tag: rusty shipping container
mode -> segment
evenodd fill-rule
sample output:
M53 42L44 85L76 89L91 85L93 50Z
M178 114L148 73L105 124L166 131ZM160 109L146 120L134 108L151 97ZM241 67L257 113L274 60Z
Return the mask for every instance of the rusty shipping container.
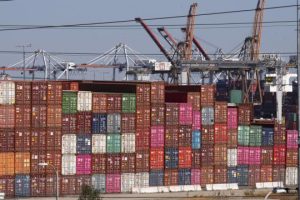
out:
M15 86L16 92L16 105L31 105L31 89L32 91L31 84L33 83L29 82L21 81L17 81L16 83L15 81L16 87Z
M121 113L122 111L122 94L107 94L107 112L110 113Z
M33 151L35 152L31 152L30 168L30 172L33 174L45 174L46 170L46 168L38 165L38 163L45 163L47 160L47 156L46 151Z
M50 81L52 82L48 82L47 99L47 104L50 105L61 105L62 103L62 82L54 81Z
M135 153L125 153L121 154L121 172L124 173L135 173L135 164L136 166L135 161L136 157Z
M31 123L32 109L31 105L26 105L20 104L22 105L16 105L15 108L15 112L16 128L29 128L31 127Z
M46 128L47 126L47 106L45 105L33 105L32 108L32 112L31 127L34 128Z
M165 147L178 147L179 141L179 129L177 125L173 126L166 126L165 129Z
M139 127L150 127L151 123L151 109L149 105L143 105L141 106L137 106L136 115L136 126Z
M150 84L137 84L136 89L136 100L137 106L141 104L148 105L150 105L151 99L151 88Z
M200 106L201 104L201 100L200 102L201 96L200 92L201 88L199 86L199 92L188 92L187 95L187 103L190 103L192 106L194 111L195 110L200 110L201 106Z
M15 148L15 130L13 129L0 129L0 152L14 152Z
M55 151L47 151L46 154L46 161L49 165L50 164L56 168L59 174L61 174L62 158L62 156L61 151L57 151L57 150ZM51 174L53 173L53 169L50 167L46 167L46 174Z
M200 130L202 130L201 135L202 138L201 139L202 144L214 144L214 126L212 125L202 125L202 129Z
M216 101L215 104L215 123L220 123L220 124L222 123L226 124L227 122L227 102L220 102Z
M77 115L77 133L80 134L91 134L92 132L91 128L92 124L92 113L90 112L78 112Z
M179 177L178 170L176 169L166 169L164 173L164 186L167 186L178 185L178 181Z
M215 98L215 86L213 85L201 85L201 106L214 106Z
M18 152L23 152L30 151L31 149L31 133L30 129L16 129L15 132L15 151Z
M0 105L0 128L14 128L15 126L15 106L13 105Z
M62 133L61 128L49 128L47 129L46 140L46 147L47 151L61 151L62 147Z
M65 134L75 134L77 129L77 115L75 114L62 114L62 133Z
M190 147L192 144L192 127L190 126L182 125L180 126L179 127L178 144L178 146L183 147Z
M164 82L152 82L151 85L151 103L158 103L158 104L166 102L165 101L165 87Z
M106 154L93 154L92 157L92 173L95 174L105 174L106 172L107 158Z
M38 175L31 175L30 179L31 183L30 182L31 187L30 192L31 190L31 196L34 197L42 197L46 196L46 176L44 175L40 175L36 174Z
M136 119L135 114L132 114L124 113L122 114L121 115L121 132L124 133L135 133L136 127Z
M250 125L252 121L253 117L252 114L253 116L253 106L252 108L251 104L240 104L238 108L238 121L239 125Z
M93 93L92 100L92 109L93 113L106 113L107 111L107 95L102 93Z
M149 150L145 150L141 151L136 151L136 173L143 172L149 172L150 162L150 157Z
M166 103L165 114L165 125L167 126L174 125L178 125L179 123L179 104L175 103Z
M15 155L15 173L18 174L29 174L30 172L30 152L16 152Z
M46 138L47 140L47 133L45 128L43 129L33 129L31 132L31 151L46 151L47 143Z
M0 191L1 193L5 193L5 197L6 197L10 198L15 196L15 177L13 176L1 176L0 179Z
M47 108L47 127L51 127L52 128L56 127L57 128L62 126L62 109L61 105L57 104L55 105L48 105Z
M35 105L46 105L47 101L47 98L48 86L47 82L43 81L36 81L32 82L32 104Z
M136 151L143 150L148 150L150 147L150 126L149 128L145 127L146 128L141 127L137 127L136 132L135 138L136 137L135 143L135 147Z
M159 125L164 125L165 123L165 105L163 104L151 104L151 124L152 126Z
M117 153L112 153L114 154L107 154L107 155L106 172L109 173L120 173L121 171L121 154Z

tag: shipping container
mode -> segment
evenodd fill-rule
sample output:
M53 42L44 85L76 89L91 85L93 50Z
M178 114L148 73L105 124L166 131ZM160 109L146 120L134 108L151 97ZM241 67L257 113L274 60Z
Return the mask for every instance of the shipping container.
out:
M47 129L46 140L46 147L47 151L61 151L62 149L62 133L60 128L49 128Z
M77 149L76 148L77 141L76 139L76 135L74 134L66 134L62 136L62 154L75 154Z
M107 132L106 127L107 129L107 114L93 113L92 116L92 133L95 134L106 134Z
M294 186L298 184L298 171L297 167L287 167L286 169L285 184L288 186Z
M237 165L237 149L227 149L227 166L230 167L236 167Z
M217 184L222 184L227 183L227 169L226 165L216 165L214 168L214 183Z
M228 117L227 110L227 102L220 102L216 101L215 104L215 108L214 106L215 112L215 123L222 123L226 124L227 122L227 115Z
M34 128L46 128L47 126L47 106L45 105L34 105L32 106L32 110L31 127ZM50 119L52 123L54 122L55 124L56 119L50 118ZM52 114L54 114L53 112Z
M145 150L139 151L137 149L136 154L136 171L137 173L142 172L149 172L150 162L150 157L149 150Z
M76 146L76 153L79 154L91 154L92 152L92 141L91 141L92 139L90 135L83 135L79 134L81 135L77 135Z
M46 81L36 81L32 82L32 104L35 105L46 105L47 101L48 85Z
M130 93L126 94L125 93L123 94L122 95L122 112L125 113L135 113L136 109L136 95L134 94L128 94Z
M105 193L106 189L105 184L106 186L106 175L104 174L93 174L91 178L92 178L92 187L97 190L101 193Z
M92 111L92 92L88 91L80 91L76 94L78 95L77 98L77 110L80 111Z
M47 151L46 154L46 162L50 165L54 166L58 172L60 174L61 174L62 158L62 156L61 151ZM46 174L51 174L53 173L53 169L50 167L46 167Z
M62 82L54 81L50 81L52 82L48 82L47 99L47 104L50 105L61 105L62 103Z
M214 134L215 145L216 144L227 144L227 125L225 124L215 124L214 129L215 136Z
M202 167L205 166L211 166L214 161L214 146L212 145L202 145L201 152L201 161Z
M17 152L21 152L30 151L31 138L31 134L29 129L16 129L15 132L15 151Z
M5 197L12 198L10 197L14 197L15 193L15 186L14 188L15 182L15 177L13 176L1 176L0 179L0 192L5 194Z
M227 147L225 143L225 145L223 144L215 144L214 147L214 164L217 165L226 165L227 163Z
M201 112L201 122L202 120L201 124L204 125L213 125L214 123L214 107L202 107Z
M31 134L31 151L46 151L46 136L47 134L46 129L32 129Z
M286 170L285 165L273 165L272 180L275 182L281 182L285 183L285 172Z
M111 154L107 154L107 156L106 169L107 173L121 173L121 154L115 153Z
M56 195L56 179L53 174L50 174L46 175L46 196L49 196L47 197L51 196L52 197ZM60 180L58 183L60 189Z
M121 156L121 172L124 173L135 173L135 167L136 163L135 162L136 158L136 154L134 153L122 153Z
M92 109L93 113L106 113L107 111L107 94L99 93L93 93L92 96Z
M260 178L261 176L260 182L271 182L273 181L272 176L273 170L272 165L261 165L260 172Z
M164 125L165 123L165 105L163 104L151 104L151 124L152 126L159 125Z
M179 124L182 125L192 125L193 121L193 111L192 104L186 103L180 103L179 106Z
M248 184L249 174L249 170L247 165L238 165L237 168L237 182L239 186L247 186Z
M15 82L9 81L2 81L4 80L0 81L0 104L3 105L11 105L15 104L16 100L15 87Z
M15 155L15 161L14 159L15 164L15 168L14 170L16 174L29 174L30 172L30 161L31 159L30 152L16 152Z
M121 152L124 153L134 153L135 151L135 134L122 134L121 137Z
M249 147L245 147L239 146L237 150L238 165L248 165L249 163Z
M192 149L200 149L201 147L201 132L198 130L194 130L192 133Z
M195 130L201 130L201 120L202 122L201 118L201 114L200 111L196 110L193 110L193 116L192 129Z
M106 135L102 134L97 134L92 136L92 152L93 154L102 153L106 153Z
M107 133L120 133L121 131L121 114L117 113L112 113L107 115Z
M90 112L84 111L82 111L77 113L77 133L80 134L91 134L92 132L92 113Z
M73 154L65 154L63 155L62 156L62 175L75 175L76 173L76 156Z
M39 167L39 163L44 163L48 160L47 159L46 151L31 151L30 159L30 172L33 174L45 174L46 170L46 167L40 166Z
M227 183L237 183L237 171L236 167L228 167L227 170Z
M241 90L230 90L230 103L241 104L243 99L241 98L243 97L242 92Z
M287 148L290 149L297 149L298 147L298 131L296 130L287 130L286 137L287 135Z
M107 158L106 154L93 154L92 157L92 173L95 174L105 174L106 172Z
M215 101L215 86L213 85L201 85L201 106L213 106Z
M227 123L228 129L237 129L238 127L238 109L234 107L230 107L228 108L227 117Z
M179 169L178 172L178 185L191 185L191 170L189 169Z
M150 106L146 105L147 106L143 105L141 106L137 106L136 117L136 126L139 127L139 126L142 127L150 127L151 123L151 110Z
M77 155L76 158L76 174L79 175L84 175L84 174L86 175L91 174L92 170L91 169L91 155L87 155L81 154L82 155Z
M58 105L48 105L47 108L47 126L50 127L58 127L58 128L62 126L62 109L61 105L57 104Z
M81 194L82 189L84 185L89 185L90 187L91 183L91 176L86 175L82 175L78 176L77 174L76 179L76 194Z
M149 174L149 184L150 188L152 186L163 186L164 184L164 171L162 170L151 170Z
M273 146L274 144L274 130L273 128L263 127L262 128L262 146Z
M178 149L176 148L165 148L165 169L177 169L178 167L179 158L178 157Z
M0 128L14 128L15 126L15 106L13 105L0 105Z
M188 92L187 95L187 102L192 105L193 110L200 110L200 107L201 103L200 105L201 101L200 103L201 96L200 91L198 92Z
M147 172L144 172L140 173L136 173L135 176L135 180L134 187L142 188L147 187L149 187L149 173Z
M152 170L159 169L163 169L164 167L164 148L151 148L150 151L150 169Z
M192 130L191 126L182 125L180 126L179 127L178 144L178 146L185 147L190 147L192 143Z
M262 147L261 148L261 164L264 165L272 165L273 163L273 147L264 146Z
M121 116L121 130L122 134L125 133L135 133L136 127L136 119L135 114L127 113L123 113Z
M121 174L121 192L128 193L132 192L132 188L134 187L134 183L135 175L134 173L123 173L125 174Z
M206 186L208 184L213 184L214 182L214 167L212 166L202 166L201 170L200 174L201 172L201 181L200 179L201 186Z
M60 187L61 185L60 191L61 189L60 193L62 196L67 195L74 195L78 194L76 192L76 184L77 180L76 176L63 176L59 179L61 180Z
M16 104L19 105L30 105L31 103L31 82L20 81L16 81L18 82L15 82L15 92Z
M179 104L175 103L166 103L165 120L165 125L168 126L174 126L179 124Z
M151 126L151 132L150 143L151 148L157 148L164 147L164 126Z
M136 152L138 150L148 150L150 147L150 126L149 128L145 127L139 128L141 127L137 127L136 132L135 144L135 148Z
M261 172L260 165L249 165L248 170L248 186L250 186L255 187L256 183L261 182Z
M106 138L107 138L106 143L106 152L109 153L120 153L121 151L121 136L117 134L108 134Z
M244 146L248 146L249 145L250 135L250 127L248 126L238 126L238 145Z
M165 101L165 87L164 82L152 82L151 85L151 102L154 103L164 103Z
M15 133L14 129L0 129L0 152L13 152L15 149Z
M200 169L201 167L201 151L200 149L198 150L192 150L192 168L196 169Z
M76 133L77 123L77 115L75 114L62 114L62 133L65 134L74 134Z
M250 125L250 124L252 121L253 115L252 117L253 112L253 108L252 108L251 104L240 104L238 108L238 124L241 125Z
M249 164L252 165L260 165L261 163L261 148L259 147L249 147Z
M29 128L31 127L31 123L32 109L31 105L16 105L15 108L15 122L16 128Z
M202 125L201 134L201 138L202 136L201 141L202 145L207 144L214 144L214 137L215 139L214 134L215 136L214 131L214 126Z
M191 184L194 185L200 185L201 183L201 170L199 169L191 169Z
M178 185L178 178L179 180L178 170L176 169L167 169L165 170L164 171L164 186L167 186Z
M28 175L16 175L15 178L15 197L29 197L31 193L30 190L30 176Z
M35 197L42 197L46 196L46 176L44 175L31 175L30 179L31 183L30 182L31 190L30 188L31 194L30 196Z
M107 94L107 112L112 113L121 113L122 111L122 94Z
M289 167L296 167L298 164L298 149L287 149L286 154L286 166Z
M121 191L121 175L119 174L107 174L106 177L106 192L109 193L120 193Z
M76 114L77 112L77 92L71 91L63 91L62 110L63 114Z
M151 98L151 86L148 84L137 84L136 89L136 103L139 104L150 104Z
M285 125L281 124L279 124L275 123L274 130L274 142L275 146L277 144L286 144L286 130Z
M274 145L273 154L274 158L273 159L273 164L276 165L284 165L286 161L286 149L285 145Z
M236 148L238 145L238 129L228 129L227 132L227 146L230 148Z
M165 126L165 147L178 147L178 134L179 130L178 126Z
M262 127L260 126L256 126L252 125L250 126L249 139L249 146L261 146L262 136Z

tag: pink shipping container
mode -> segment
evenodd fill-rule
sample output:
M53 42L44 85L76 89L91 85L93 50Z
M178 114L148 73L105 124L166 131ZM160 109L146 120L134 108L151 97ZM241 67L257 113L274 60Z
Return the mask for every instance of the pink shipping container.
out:
M151 129L151 148L162 147L164 147L164 126L152 126Z
M182 125L191 125L193 121L193 114L192 105L188 103L180 103L179 114L179 124Z
M249 163L249 147L238 147L238 165L244 165L242 164L248 165Z
M91 155L77 155L76 158L76 174L79 175L87 174L91 174Z
M121 191L121 175L119 174L107 174L106 177L106 192L109 193L120 193Z
M259 147L249 147L249 164L252 165L260 165L261 163L261 148Z
M201 115L200 111L195 111L194 109L193 113L193 117L192 128L194 130L201 130Z
M199 169L191 169L191 184L194 185L200 185L201 181L200 183L201 177L201 170Z
M298 147L298 131L296 130L287 130L287 148L289 149L293 149L293 148L297 149Z
M227 111L227 123L228 129L237 129L238 127L238 109L236 108L228 108Z

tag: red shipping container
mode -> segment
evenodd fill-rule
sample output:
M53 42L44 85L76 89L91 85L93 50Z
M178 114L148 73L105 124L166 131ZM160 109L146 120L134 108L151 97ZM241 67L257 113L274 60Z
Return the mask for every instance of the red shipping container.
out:
M136 100L137 104L150 104L151 100L150 95L151 97L151 86L148 84L137 84L136 89Z
M253 115L252 117L253 111L252 113L253 109L251 105L252 104L240 104L238 108L238 121L239 125L250 125L250 124L252 121Z
M95 174L105 174L106 172L107 158L106 154L93 154L92 157L92 173Z
M196 169L200 169L201 167L201 150L192 150L192 168Z
M179 123L179 104L175 103L166 103L166 111L165 122L166 126L174 125L178 125Z
M144 106L140 106L138 107L137 105L136 116L136 123L137 127L150 127L151 123L151 118L150 120L151 114L151 110L150 106L148 106L142 105Z
M251 186L255 186L257 182L261 182L261 176L260 165L249 165L248 176L248 185Z
M122 115L121 113L121 132L124 133L135 133L136 127L136 118L134 113L132 114L123 113Z
M202 145L201 152L201 161L202 167L205 166L211 166L214 161L214 145Z
M91 155L77 155L76 158L76 174L79 175L84 175L84 174L86 175L91 174Z
M179 108L179 124L182 125L192 125L193 119L193 114L192 105L187 103L180 103Z
M62 133L65 134L75 134L76 132L77 116L76 114L62 114Z
M238 153L237 157L238 155L237 159L238 165L248 165L249 163L249 147L240 147L239 145L238 149Z
M298 131L296 130L287 130L287 148L290 149L297 149L298 147Z
M46 129L32 129L31 134L31 151L46 151Z
M107 173L120 173L121 171L121 154L113 153L115 154L107 154L107 156L106 169Z
M136 132L135 148L138 152L138 150L148 150L150 147L150 128L144 127L146 128L143 128L137 127Z
M238 127L238 109L233 107L229 107L231 108L228 108L227 117L227 123L228 129L237 129Z
M214 128L215 136L214 134L215 144L227 144L228 139L227 138L227 125L225 124L215 124Z
M79 91L79 83L77 82L71 82L70 85L70 90L73 91Z
M15 149L15 133L14 129L0 129L0 152L13 152Z
M76 184L77 180L76 176L61 176L60 181L61 179L60 189L61 189L60 193L62 196L67 195L74 195L78 194L76 192Z
M164 104L151 104L151 124L152 126L157 125L164 125L165 123L165 108Z
M206 184L213 184L214 182L214 167L212 166L203 166L201 169L201 178L200 182L202 187L206 186Z
M32 118L31 120L32 124L32 128L46 128L47 126L47 106L45 105L33 105L32 108Z
M46 177L46 195L47 197L51 196L51 197L55 196L56 192L56 182L54 174L47 174ZM61 184L59 180L58 186L59 184L59 188L60 188L60 184Z
M19 129L15 130L15 151L20 152L30 151L31 138L31 134L29 129Z
M143 172L149 172L150 160L150 155L148 150L145 150L141 151L136 151L136 173Z
M178 147L178 143L179 143L178 139L179 135L179 130L178 126L166 126L165 129L165 147Z
M225 143L225 145L223 144L217 144L219 145L214 145L214 164L217 165L226 165L227 163L227 147Z
M47 108L47 126L50 127L61 127L62 125L62 109L61 105L57 104L58 105L48 105Z
M252 165L260 165L261 163L261 148L259 147L249 147L249 164Z
M286 129L284 124L279 124L275 123L274 130L274 142L275 146L277 144L286 144Z
M261 164L264 165L272 165L273 163L273 147L262 147L261 150Z
M92 117L92 113L90 112L78 112L77 115L77 133L80 134L91 134Z
M264 182L271 182L273 181L272 177L273 169L272 165L261 165L261 175L260 173L261 180L259 181Z
M36 81L32 82L32 104L35 105L46 105L47 101L47 86L48 88L47 82L43 81Z
M93 113L106 113L107 111L107 95L102 93L93 93L92 96L92 109Z
M151 103L164 103L165 101L165 87L164 82L152 82L151 85Z
M16 127L19 128L30 128L31 124L31 105L16 105L15 109L15 113Z
M214 144L214 126L212 125L202 125L201 139L201 143L204 144Z
M201 85L201 106L214 106L215 98L215 85Z
M110 113L121 113L122 111L122 94L107 94L107 112Z
M179 177L178 174L178 170L174 169L176 170L172 169L166 169L164 172L164 186L167 186L178 185L178 181Z
M14 197L15 195L15 180L14 176L1 176L0 179L0 191L1 193L5 193L5 197Z
M62 82L54 81L50 81L52 82L48 82L48 87L47 104L50 105L61 105L62 103Z
M226 124L227 122L227 102L220 102L216 101L215 104L215 123L222 123Z
M61 173L61 169L62 157L61 151L47 151L46 154L46 162L51 165L55 166L55 167L59 174ZM52 168L50 167L46 167L46 174L52 174L54 173Z
M214 183L217 184L227 183L227 169L226 165L218 165L214 167Z
M135 173L135 160L136 156L135 153L123 153L125 154L121 154L121 172L124 173Z
M31 152L30 169L31 173L34 174L45 174L46 170L46 167L40 166L37 164L41 163L45 163L47 160L47 156L46 151L34 151L36 152Z
M192 164L192 151L191 147L179 147L178 151L179 153L178 152L179 162L179 168L183 168L181 169L187 168L191 168Z
M201 130L201 115L200 111L197 110L196 112L194 109L193 114L193 118L192 129L195 130Z
M44 175L31 175L30 178L31 186L30 190L31 192L31 196L34 197L42 197L46 196L46 176Z
M187 97L187 102L192 105L194 111L195 110L200 110L200 97L201 99L200 89L199 92L188 92Z
M15 86L16 92L15 90L16 100L16 105L30 105L31 103L31 82L20 81L16 81L18 82L15 82Z
M106 177L106 192L109 193L120 193L121 191L121 175L119 174L107 174Z
M238 145L238 129L228 129L227 132L228 136L227 134L227 144L228 148L236 148Z
M0 105L0 128L14 128L15 126L15 106L13 105Z
M157 148L164 147L164 126L152 126L151 129L151 148Z
M183 147L190 147L192 143L192 130L191 126L184 126L183 125L179 126L178 145L180 146Z
M46 145L47 151L61 151L62 147L62 134L61 129L57 128L51 128L47 129L46 141Z
M82 191L82 187L85 185L91 185L91 177L87 175L80 175L82 176L77 176L76 181L76 194L80 194Z
M273 153L274 157L273 162L274 165L284 165L286 160L286 149L285 145L274 145Z
M150 168L151 170L156 169L164 169L164 148L153 148L151 149L150 150Z
M281 182L285 183L285 169L286 169L285 165L273 165L272 180L274 182Z
M297 167L298 163L298 149L287 149L286 154L286 166L289 167Z
M191 184L194 185L200 185L201 183L201 170L199 169L191 169Z

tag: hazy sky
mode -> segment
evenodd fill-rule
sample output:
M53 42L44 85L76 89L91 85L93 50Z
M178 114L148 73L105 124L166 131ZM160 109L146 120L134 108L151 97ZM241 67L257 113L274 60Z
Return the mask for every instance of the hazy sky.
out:
M0 2L0 25L52 25L83 23L133 19L137 17L147 18L180 15L186 15L192 2L198 2L198 13L204 13L224 11L244 9L252 9L256 7L257 0L167 0L16 0L8 2ZM16 47L17 45L31 43L33 47L27 50L45 49L46 51L65 52L104 52L120 42L126 43L131 47L136 50L143 53L159 53L158 49L146 33L142 28L123 28L73 29L56 29L34 30L10 31L0 31L0 51L6 50L13 51L22 49ZM244 27L237 27L237 25L231 25L226 28L203 26L197 26L196 32L196 36L210 43L201 42L204 47L209 53L213 53L217 47L223 48L224 52L228 52L244 40L244 38L250 34L252 29L251 25L240 25ZM296 26L277 26L271 25L271 27L264 27L263 31L262 52L296 52ZM252 22L254 17L254 12L222 15L202 16L196 18L196 23ZM265 11L265 21L291 20L296 20L296 8L291 8ZM6 65L14 63L22 58L22 54L6 54L0 53L0 66ZM266 7L296 4L296 0L267 0ZM152 24L186 24L186 18L180 18L173 20L160 20L148 22ZM92 58L92 56L60 56L62 58L76 62L86 62ZM179 29L169 29L176 39L183 39L183 35ZM264 26L270 26L269 23ZM0 29L6 28L1 26Z

